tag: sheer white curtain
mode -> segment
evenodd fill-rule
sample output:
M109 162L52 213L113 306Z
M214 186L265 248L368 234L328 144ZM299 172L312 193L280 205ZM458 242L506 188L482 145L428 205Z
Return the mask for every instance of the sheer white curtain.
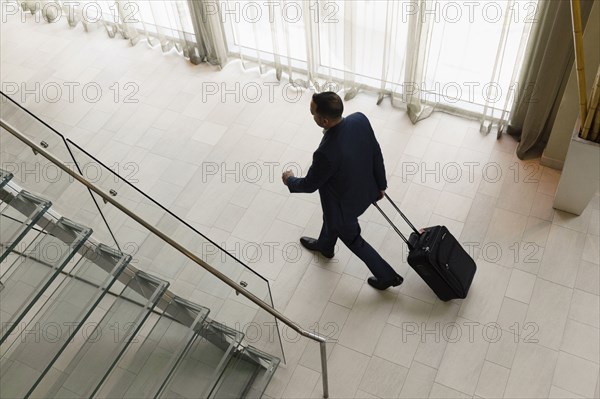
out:
M398 32L405 34L407 27L406 21L396 20L393 13L400 15L399 2L375 1L323 1L277 0L262 2L251 2L240 0L226 0L219 2L219 9L226 33L227 43L230 53L242 59L244 65L248 67L257 65L263 73L269 67L274 67L279 77L284 72L292 83L305 87L346 89L346 97L351 98L361 88L370 88L378 86L389 76L402 79L402 74L397 71L403 68L405 49L405 38L398 36Z
M517 81L522 69L525 56L525 50L533 27L541 21L542 12L540 3L522 0L506 0L501 29L495 50L495 56L489 58L495 60L488 86L481 93L484 97L480 100L484 106L482 113L480 131L487 134L495 127L498 136L504 131L508 124L510 115L510 111L514 103L518 98L519 93L528 92L527 83Z
M482 131L488 132L496 125L500 131L506 124L515 95L520 89L517 79L531 28L539 21L538 0L383 0L369 1L293 0L114 0L108 1L78 0L75 8L67 6L68 1L48 0L24 0L23 8L42 13L50 21L53 17L48 4L59 4L63 13L68 12L70 25L82 24L87 29L92 25L103 25L111 36L120 35L135 44L142 39L167 51L174 48L195 63L206 61L223 66L229 55L241 58L244 66L257 65L262 73L273 67L279 79L287 79L295 85L317 90L344 90L346 100L353 98L359 90L370 90L379 93L378 102L389 96L395 106L406 107L413 123L429 116L434 108L482 118Z
M414 16L409 19L409 26L407 34L407 59L404 83L402 93L407 106L407 111L411 121L415 124L420 120L429 117L438 101L427 102L424 95L428 90L424 87L426 67L430 65L429 60L430 47L433 25L436 21L427 17L427 7L428 5L426 0L421 0L418 2L413 2L411 12Z
M275 68L279 77L284 71L290 81L304 86L313 85L318 90L328 83L327 87L345 89L345 97L350 100L361 88L378 92L380 102L388 95L394 105L406 107L413 122L429 116L434 108L482 118L482 129L489 130L492 124L505 124L513 100L524 49L532 25L538 22L537 0L483 0L475 2L466 0L448 1L444 0L312 1L275 0L264 2L226 0L218 2L230 53L242 58L244 65L258 65L263 72L269 67Z
M205 0L201 2L191 0L79 0L75 1L63 0L24 0L19 2L24 11L38 13L49 22L58 22L65 19L71 27L82 25L85 31L98 27L103 27L111 38L121 37L130 41L133 46L143 39L152 47L159 46L164 53L174 49L194 63L206 61L223 66L227 58L226 44L222 32L222 26L217 14L204 13L204 9L210 9L210 5L217 2L213 0ZM203 7L197 7L202 2Z

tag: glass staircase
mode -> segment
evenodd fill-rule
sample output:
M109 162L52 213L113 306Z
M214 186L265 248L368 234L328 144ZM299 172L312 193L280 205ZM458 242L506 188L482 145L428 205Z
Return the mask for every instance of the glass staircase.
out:
M0 398L261 398L284 356L278 322L282 322L300 334L320 344L323 388L323 396L328 398L325 338L303 329L274 309L268 281L167 209L8 97L0 92L0 342ZM194 302L177 295L170 287L177 275L185 275L194 287ZM245 336L245 328L260 328L264 334L250 338ZM86 179L86 170L94 170L95 179Z
M40 171L57 169L54 163L4 129L0 129L0 346L0 398L215 398L220 397L261 398L283 355L279 335L263 342L246 343L244 332L229 327L232 321L226 310L231 305L248 309L247 320L265 320L276 323L274 318L213 275L194 263L207 304L192 302L178 296L169 289L168 267L193 263L116 207L104 201L78 181L63 173L55 173L49 178L40 178ZM63 138L38 119L2 95L0 111L3 123L9 123L61 161L80 171L86 153ZM214 244L156 204L127 185L116 175L97 183L107 190L119 190L122 201L137 209L155 225L190 246L198 241L203 245L193 253L203 257L202 248ZM218 255L219 246L213 246L210 253L229 277L247 281L259 299L270 301L268 283L229 255Z
M1 171L3 185L0 189L1 209L2 268L0 299L2 330L0 350L0 398L182 398L261 397L279 362L278 358L243 344L244 334L209 318L210 309L181 298L168 291L168 282L131 266L132 257L108 246L94 241L92 230L53 212L49 201L23 190L10 179L10 173Z

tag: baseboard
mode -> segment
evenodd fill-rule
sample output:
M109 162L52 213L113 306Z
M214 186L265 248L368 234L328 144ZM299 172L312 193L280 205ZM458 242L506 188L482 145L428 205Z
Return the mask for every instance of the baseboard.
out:
M540 164L547 167L558 170L562 170L564 165L564 160L559 160L547 157L543 155L542 156L540 160Z

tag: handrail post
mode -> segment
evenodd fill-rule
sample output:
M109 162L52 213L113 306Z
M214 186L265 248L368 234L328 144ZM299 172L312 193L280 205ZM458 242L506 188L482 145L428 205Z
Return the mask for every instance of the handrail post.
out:
M328 376L327 357L326 347L327 339L314 333L310 332L306 332L305 334L301 334L318 342L320 346L321 366L322 374L323 394L323 398L329 398L328 380Z
M319 343L320 345L321 362L322 374L323 394L323 398L327 398L329 397L328 386L328 375L327 366L326 341L322 341Z

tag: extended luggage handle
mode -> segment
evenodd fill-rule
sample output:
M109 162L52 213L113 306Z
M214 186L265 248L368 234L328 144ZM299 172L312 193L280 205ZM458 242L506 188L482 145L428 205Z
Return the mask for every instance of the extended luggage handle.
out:
M412 250L415 248L395 225L392 221L379 206L376 201L373 204L392 227L400 236L410 249L408 250ZM412 229L416 233L419 235L421 234L403 213L396 205L388 195L387 193L383 193L385 197L399 213L405 221Z

